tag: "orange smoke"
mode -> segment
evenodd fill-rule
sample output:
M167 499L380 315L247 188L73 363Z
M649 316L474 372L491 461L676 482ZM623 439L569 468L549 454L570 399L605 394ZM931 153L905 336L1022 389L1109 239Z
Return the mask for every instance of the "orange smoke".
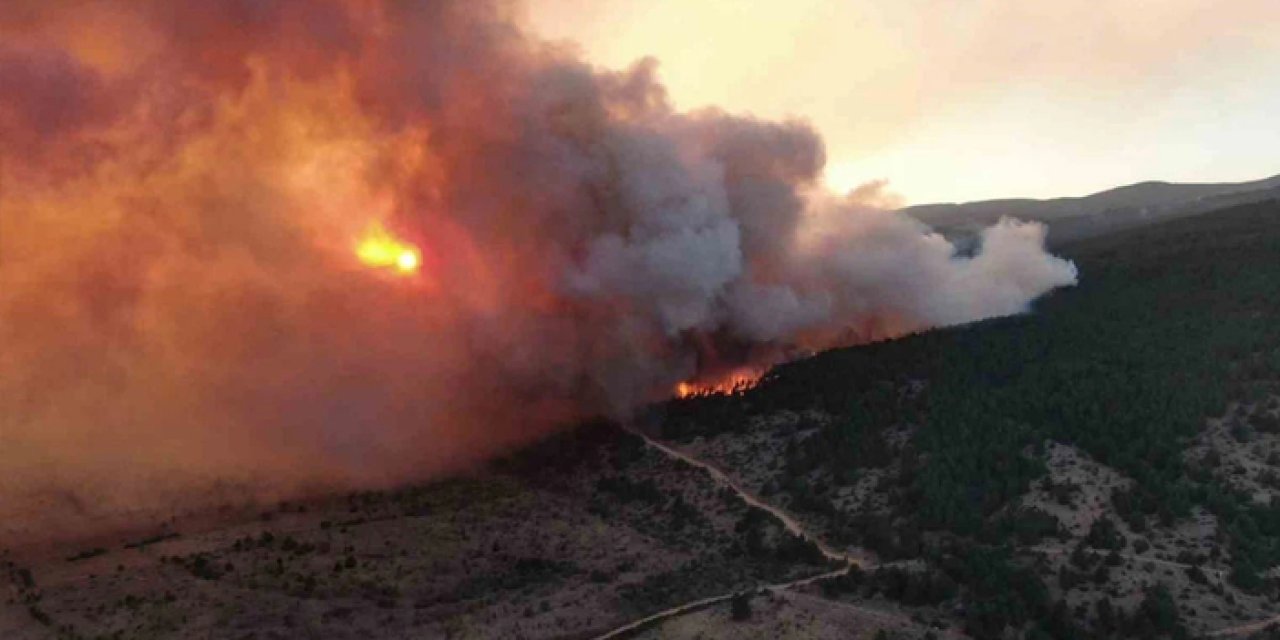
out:
M83 532L118 514L172 515L176 510L339 487L382 485L456 470L586 415L625 415L639 405L668 397L680 380L686 394L743 388L775 354L1020 311L1038 294L1074 280L1074 270L1043 252L1041 228L1010 223L991 230L981 254L958 259L951 244L904 218L820 191L824 154L821 138L804 122L770 122L708 110L683 115L670 106L651 59L624 71L600 70L521 32L508 0L227 0L36 2L0 2L0 535L45 535L59 517ZM853 326L885 329L842 339Z

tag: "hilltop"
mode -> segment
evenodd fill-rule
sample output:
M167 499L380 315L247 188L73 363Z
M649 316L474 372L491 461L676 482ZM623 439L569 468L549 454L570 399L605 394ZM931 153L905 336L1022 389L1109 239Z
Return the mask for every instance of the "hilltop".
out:
M1057 245L1180 217L1191 216L1242 204L1264 201L1280 197L1280 174L1266 179L1236 183L1176 183L1150 181L1119 187L1080 197L1066 197L1042 200L1019 198L956 203L925 204L906 207L901 211L952 237L970 236L1005 217L1039 221L1049 225L1051 242Z

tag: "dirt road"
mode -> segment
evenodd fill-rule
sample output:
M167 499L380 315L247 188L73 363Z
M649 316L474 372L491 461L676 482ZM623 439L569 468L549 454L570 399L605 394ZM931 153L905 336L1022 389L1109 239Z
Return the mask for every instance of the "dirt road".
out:
M801 523L781 508L767 502L746 489L717 467L637 431L628 431L643 439L646 445L672 458L703 470L711 476L716 483L730 489L747 504L764 510L779 520L791 534L813 542L827 559L841 563L839 568L832 571L787 582L764 586L757 591L779 592L838 576L854 565L867 569L877 566L869 554L863 555L848 554L835 549L805 530ZM731 599L739 592L731 592L675 606L616 628L598 637L597 640L605 640L624 637L665 620L681 616ZM881 617L894 615L889 613L866 609L867 614Z

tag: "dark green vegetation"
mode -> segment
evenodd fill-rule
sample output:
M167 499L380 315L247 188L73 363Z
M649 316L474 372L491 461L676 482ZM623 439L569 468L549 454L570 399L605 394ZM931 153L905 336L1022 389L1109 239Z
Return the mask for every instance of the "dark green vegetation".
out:
M1209 419L1226 414L1230 402L1263 403L1280 392L1280 203L1268 201L1062 247L1058 251L1078 263L1082 284L1041 299L1034 314L926 333L891 342L834 351L776 368L756 389L734 395L697 398L671 403L661 419L663 437L678 441L746 427L750 418L785 411L827 413L832 419L799 426L812 434L788 447L780 483L796 497L791 508L828 518L835 541L864 544L887 558L923 558L960 586L968 631L989 638L1008 628L1025 628L1032 637L1156 637L1181 633L1166 591L1153 589L1134 611L1091 614L1087 628L1052 600L1040 577L1015 557L1015 548L1057 533L1041 514L1006 508L1047 473L1042 452L1046 439L1073 445L1136 481L1132 489L1114 495L1113 510L1136 533L1186 517L1194 504L1217 516L1233 566L1230 580L1244 592L1276 595L1279 586L1260 572L1280 562L1280 507L1256 503L1215 474L1212 460L1187 462L1184 452ZM806 483L810 470L824 470L834 482L853 483L860 470L877 467L893 470L879 488L890 496L887 512L849 517ZM1275 428L1273 414L1262 412L1241 420L1238 439ZM912 433L908 446L892 447L887 433L904 427ZM1114 546L1113 530L1091 534L1091 546Z

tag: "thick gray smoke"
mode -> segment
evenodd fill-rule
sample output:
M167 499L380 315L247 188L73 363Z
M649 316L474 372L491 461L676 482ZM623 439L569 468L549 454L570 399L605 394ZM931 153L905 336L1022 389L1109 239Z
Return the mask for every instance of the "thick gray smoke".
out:
M84 530L134 517L309 490L394 483L454 470L588 414L619 414L668 395L681 380L708 380L740 366L763 366L794 349L816 349L1024 311L1033 298L1076 280L1075 267L1044 252L1044 228L1007 220L985 232L977 255L961 258L947 241L910 219L876 207L874 188L844 196L824 191L822 139L804 122L769 122L713 111L678 113L669 106L651 60L619 72L598 69L517 29L506 3L479 1L145 1L0 5L0 310L0 510L9 536L21 536L62 524ZM415 262L400 271L361 249L373 238L415 248Z

